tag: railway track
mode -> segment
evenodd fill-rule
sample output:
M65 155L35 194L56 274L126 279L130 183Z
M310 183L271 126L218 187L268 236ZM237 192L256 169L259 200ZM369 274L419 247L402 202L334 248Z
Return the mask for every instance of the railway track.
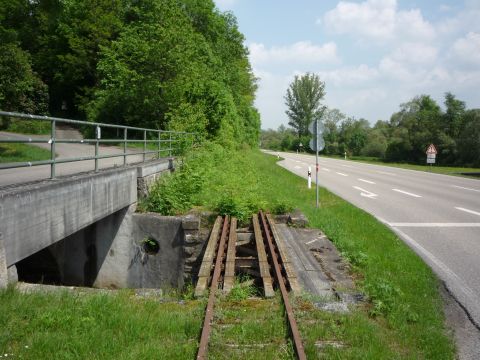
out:
M296 292L300 290L295 273L286 253L284 244L278 235L273 219L270 214L265 214L261 211L256 215L252 217L252 226L247 229L237 229L237 219L228 216L222 217L217 217L210 236L199 272L195 295L202 296L209 288L209 295L200 340L197 359L207 359L209 338L211 331L217 292L221 291L226 294L230 292L234 284L235 276L246 274L254 279L256 286L261 288L265 297L274 297L274 288L279 290L285 311L287 324L296 357L301 360L306 358L301 338L288 295L289 291Z

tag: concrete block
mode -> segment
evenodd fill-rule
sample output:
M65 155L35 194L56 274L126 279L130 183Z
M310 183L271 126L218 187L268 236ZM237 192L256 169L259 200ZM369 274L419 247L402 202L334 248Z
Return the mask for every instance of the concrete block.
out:
M15 265L11 265L7 270L8 282L10 284L16 284L18 281L18 276L17 269Z
M303 228L309 225L307 224L309 223L307 218L299 209L295 209L292 213L289 214L288 219L288 224L291 225Z
M8 275L7 268L6 255L4 246L4 242L2 238L2 235L0 233L0 289L6 288L8 284Z
M184 231L193 230L199 230L200 226L200 218L194 215L187 215L183 217L182 218L182 226Z

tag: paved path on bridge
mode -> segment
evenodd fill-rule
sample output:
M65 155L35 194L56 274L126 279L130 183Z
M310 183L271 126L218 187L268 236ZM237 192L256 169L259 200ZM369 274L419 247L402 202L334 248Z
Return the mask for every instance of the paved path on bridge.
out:
M15 184L29 182L37 180L46 179L50 178L50 165L39 166L0 170L0 187ZM95 152L95 145L69 143L71 144L56 144L56 149L57 159L73 158L78 157L94 156ZM61 176L90 171L94 170L94 160L89 160L77 162L60 164L56 164L56 175ZM40 139L49 140L49 135L28 135L0 132L0 139ZM114 157L116 158L99 159L99 168L107 168L117 166L123 166L123 157ZM99 150L99 155L110 155L123 153L123 147L109 146L101 146ZM127 157L127 163L130 164L141 162L143 158L142 155L131 155ZM50 144L31 144L45 149L50 150ZM60 130L57 130L57 139L66 138ZM141 148L133 149L131 148L127 151L131 153L143 151ZM153 157L153 155L147 155L147 159ZM70 131L68 138L72 138Z
M457 299L466 309L476 324L480 326L480 180L403 169L328 158L320 157L319 184L373 215L392 229L433 268ZM280 156L285 158L278 164L306 179L309 165L312 169L312 178L315 182L315 157L311 155L287 153L281 152Z

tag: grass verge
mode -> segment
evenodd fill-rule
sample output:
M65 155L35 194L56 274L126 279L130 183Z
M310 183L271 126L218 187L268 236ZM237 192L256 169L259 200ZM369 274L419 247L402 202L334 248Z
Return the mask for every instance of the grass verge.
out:
M20 162L27 161L33 162L34 161L48 160L51 156L51 152L49 151L35 146L23 144L3 143L5 144L0 144L0 163Z
M158 300L137 298L127 291L116 294L74 294L65 292L53 293L19 294L15 289L0 292L0 356L8 354L8 358L35 359L194 359L197 349L197 340L204 309L204 303L199 301L183 301L159 303Z

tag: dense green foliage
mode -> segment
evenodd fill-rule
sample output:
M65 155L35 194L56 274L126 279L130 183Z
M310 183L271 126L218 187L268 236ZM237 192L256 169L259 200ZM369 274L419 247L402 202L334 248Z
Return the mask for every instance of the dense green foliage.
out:
M324 136L326 145L323 153L327 155L342 155L346 152L350 156L362 156L379 158L391 162L407 162L421 164L426 162L425 152L429 144L433 143L438 148L437 164L450 165L480 166L480 109L466 109L465 103L457 99L450 93L446 93L444 103L445 111L428 95L417 96L407 103L400 105L400 110L392 115L389 121L380 120L372 127L367 120L350 118L336 109L328 110L324 113L323 120L327 131ZM262 147L277 150L297 150L299 141L296 139L297 131L282 126L277 130L262 131ZM308 144L309 136L302 136L301 140L304 145Z
M318 75L311 73L307 73L301 76L296 75L293 81L290 85L285 96L285 104L288 108L286 112L290 120L289 125L293 127L298 135L299 138L308 134L308 128L309 124L316 120L321 118L324 108L321 103L325 93L324 89L325 85L320 79Z
M58 116L153 128L195 131L203 138L217 139L224 144L247 143L254 146L258 144L260 122L258 113L253 105L256 83L249 63L243 35L239 32L235 17L230 13L223 13L216 9L212 0L141 0L133 2L122 0L70 1L54 0L0 0L0 109L33 113L48 113Z

